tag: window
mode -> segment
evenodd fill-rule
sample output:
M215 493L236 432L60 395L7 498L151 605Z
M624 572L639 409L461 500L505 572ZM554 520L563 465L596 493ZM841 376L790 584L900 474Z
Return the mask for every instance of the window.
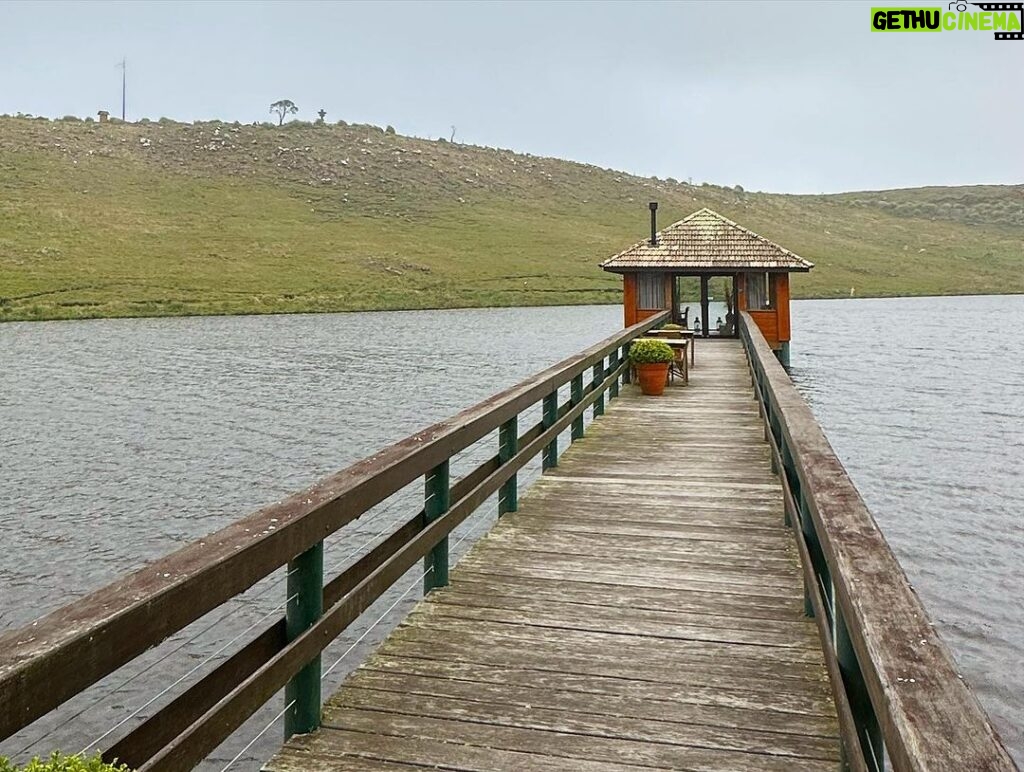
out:
M638 278L638 310L659 310L665 307L664 275L660 273L639 273Z
M770 273L747 273L746 278L747 309L753 311L773 308L774 302Z

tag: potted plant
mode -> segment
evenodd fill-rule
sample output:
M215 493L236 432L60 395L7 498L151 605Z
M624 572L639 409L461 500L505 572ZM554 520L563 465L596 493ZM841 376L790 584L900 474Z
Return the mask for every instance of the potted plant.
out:
M663 393L667 380L669 367L674 358L673 349L663 341L655 339L640 339L633 342L629 350L629 359L631 364L636 370L641 389L644 394L657 396Z
M91 758L87 758L81 755L65 755L59 752L54 752L47 761L37 757L33 759L23 767L14 767L7 758L0 757L0 772L130 772L128 767L116 762L112 764L104 763L99 754Z
M673 323L667 323L661 328L661 332L663 332L666 337L678 338L682 338L682 332L684 329L681 325Z

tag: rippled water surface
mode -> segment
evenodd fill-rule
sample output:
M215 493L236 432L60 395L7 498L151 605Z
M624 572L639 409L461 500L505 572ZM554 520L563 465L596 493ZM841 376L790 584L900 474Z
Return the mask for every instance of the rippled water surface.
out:
M15 627L351 462L458 410L614 332L622 319L616 306L328 315L0 324L0 629ZM1024 756L1022 568L1024 497L1024 297L800 302L794 305L794 375L977 692L1020 761ZM46 733L34 753L53 745L76 751L137 711L112 737L148 713L147 699L222 657L221 648L278 613L285 589L275 576L233 605L211 615L0 748L12 754ZM414 571L325 654L325 667L338 662L326 686L335 684L415 600L419 577ZM327 567L349 563L379 534L414 513L421 491L410 487L328 544ZM280 725L246 748L284 703L278 698L218 750L204 768L219 770L241 752L233 769L255 769L279 742ZM468 546L494 513L486 511L454 536ZM494 451L490 444L455 460L456 473Z

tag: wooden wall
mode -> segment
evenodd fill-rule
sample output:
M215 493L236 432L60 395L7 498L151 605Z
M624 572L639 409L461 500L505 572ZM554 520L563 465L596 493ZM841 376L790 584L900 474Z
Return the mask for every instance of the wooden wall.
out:
M635 274L626 273L622 275L623 283L623 298L624 320L624 327L628 328L637 323L637 283Z
M737 309L747 311L758 326L766 340L773 349L779 349L782 342L791 340L790 313L790 289L788 273L772 273L769 288L774 300L772 309L748 309L747 302L745 274L737 276Z
M734 275L734 285L736 289L736 311L747 310L772 348L779 349L782 342L790 340L791 333L790 322L790 286L788 273L771 273L769 292L773 294L774 308L750 310L747 306L746 283L744 274ZM624 326L629 327L657 314L659 310L638 309L639 299L637 273L627 273L622 275L623 283L623 306ZM671 308L673 277L666 273L664 285L665 294L663 308Z
M672 277L665 273L663 305L661 309L638 309L639 301L637 274L633 273L625 273L623 277L623 296L624 326L629 327L656 315L665 309L671 308L672 300Z

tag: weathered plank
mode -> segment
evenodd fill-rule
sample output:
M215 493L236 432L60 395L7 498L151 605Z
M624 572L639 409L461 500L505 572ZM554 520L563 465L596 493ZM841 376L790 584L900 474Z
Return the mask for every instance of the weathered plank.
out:
M693 612L734 617L792 620L803 607L801 599L785 597L743 596L705 591L696 592L658 587L639 587L603 583L592 578L588 581L563 581L552 583L542 578L521 577L513 584L501 578L466 570L461 572L457 590L482 594L497 598L528 596L535 599L626 609ZM439 597L434 600L444 601Z
M615 675L581 674L559 667L564 661L539 663L536 669L521 660L503 659L497 664L396 655L397 647L390 647L387 653L374 654L363 666L363 670L424 675L476 683L510 684L538 689L560 689L583 693L656 701L684 702L696 705L712 705L751 710L769 710L784 714L792 713L825 717L831 717L830 703L825 694L818 695L792 692L762 692L751 689L747 684L731 687L702 687L691 682L685 684L660 679L622 678ZM546 665L549 669L539 669Z
M520 750L508 750L416 737L390 736L382 743L380 735L333 728L295 739L295 754L277 758L264 769L268 772L316 772L389 769L422 770L425 759L444 758L444 768L468 772L490 772L495 769L514 769L520 772L545 772L550 769L550 757ZM580 772L638 772L650 768L629 764L575 759L572 766Z
M520 705L508 702L497 703L421 694L371 690L349 687L339 691L324 710L324 725L344 727L335 717L335 710L351 708L417 716L429 716L469 721L483 725L504 726L664 744L838 761L838 744L835 739L806 735L792 735L756 728L736 729L722 725L636 719L617 714L610 715L563 709L551 709L533 705ZM705 710L708 720L717 718Z
M686 388L670 389L662 399L639 399L629 387L519 502L456 566L450 587L433 592L344 684L325 707L323 728L309 737L293 738L267 769L275 771L345 769L348 760L472 770L594 769L833 770L839 761L838 727L815 625L803 616L802 581L796 549L783 523L783 497L770 460L743 355L737 343L710 345Z
M830 738L836 733L836 722L829 717L810 714L796 714L770 710L763 714L760 709L696 703L673 699L654 700L629 694L612 695L561 688L561 683L549 684L543 688L506 682L497 684L479 680L471 681L406 673L363 669L353 674L346 687L428 696L435 696L460 700L615 717L715 726L741 730L756 724L764 730L788 734Z
M438 740L455 745L473 745L478 747L517 750L529 748L533 753L547 757L547 769L575 770L578 759L641 765L648 768L680 770L690 772L835 772L836 761L792 757L646 742L566 732L550 729L540 731L511 726L489 725L457 720L334 707L326 730L347 729L374 736L382 748L386 748L390 737L413 737ZM439 757L423 760L429 766L444 766ZM516 766L504 767L494 765L489 770L518 770ZM302 741L298 739L289 743L289 750Z
M730 615L626 609L566 603L545 598L488 596L457 591L440 597L430 608L431 613L463 619L515 623L526 620L532 625L588 631L598 630L633 635L672 638L688 638L700 640L713 635L710 631L721 631L733 641L747 640L764 645L817 648L816 633L801 622L793 620L738 619Z

